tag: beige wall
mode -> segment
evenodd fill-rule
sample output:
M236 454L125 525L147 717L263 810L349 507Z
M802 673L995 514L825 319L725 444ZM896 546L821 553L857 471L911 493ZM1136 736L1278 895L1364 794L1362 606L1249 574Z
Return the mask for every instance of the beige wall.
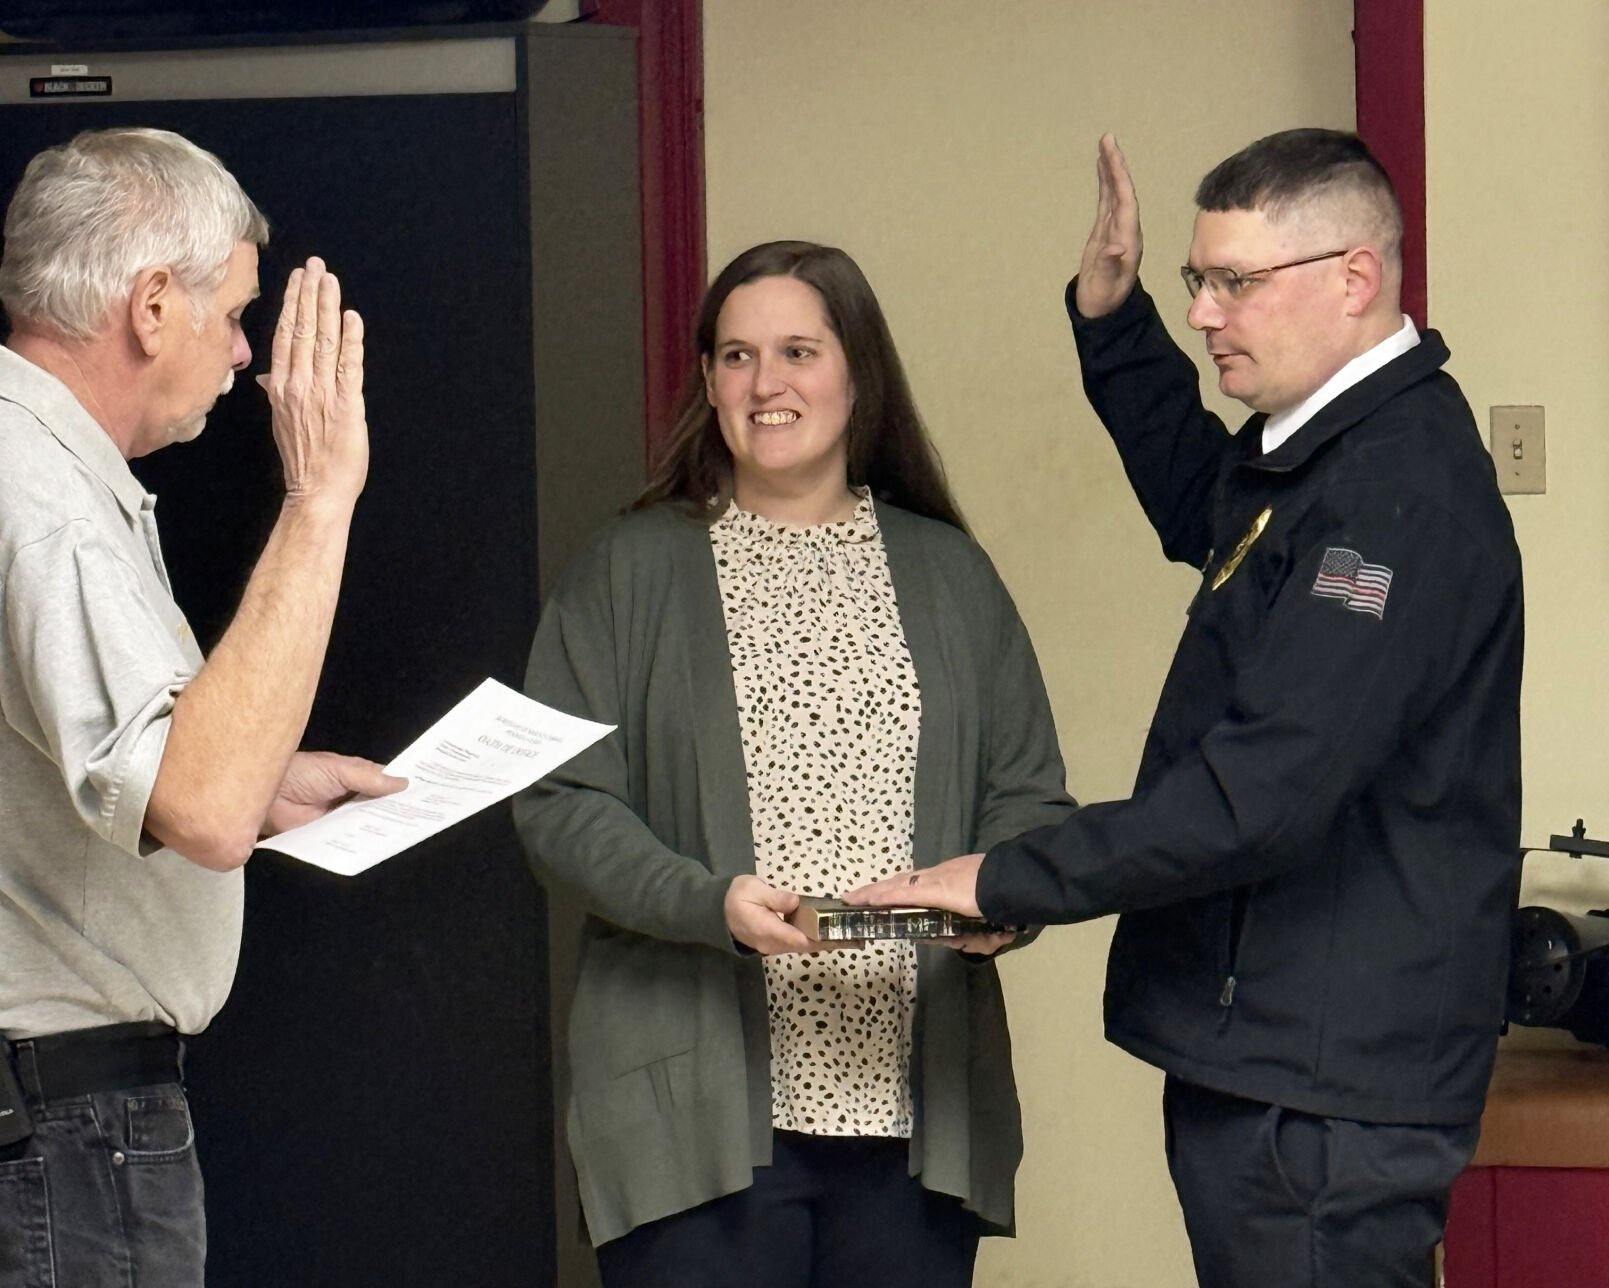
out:
M1295 124L1353 125L1351 0L1241 0L1230 7L1191 0L810 0L704 0L709 250L712 271L750 243L785 236L840 244L858 260L880 295L916 392L969 518L1015 595L1035 640L1052 693L1074 793L1089 800L1125 795L1195 575L1165 564L1082 393L1060 299L1092 216L1094 142L1110 128L1127 148L1142 199L1150 250L1145 277L1182 335L1186 298L1174 272L1188 244L1194 183L1211 164L1257 136ZM977 1280L984 1288L1171 1288L1192 1283L1185 1240L1162 1160L1158 1075L1100 1040L1099 1003L1109 922L1057 930L1004 964L1029 1148L1019 1182L1019 1239L987 1244Z
M1609 837L1609 687L1602 680L1609 638L1609 7L1600 0L1551 0L1530 7L1500 0L1426 0L1427 222L1430 314L1452 349L1450 369L1463 385L1484 432L1490 404L1541 403L1547 410L1548 493L1509 498L1526 567L1527 639L1523 704L1524 841L1538 845L1584 816L1590 835ZM1532 856L1524 900L1609 906L1609 862Z

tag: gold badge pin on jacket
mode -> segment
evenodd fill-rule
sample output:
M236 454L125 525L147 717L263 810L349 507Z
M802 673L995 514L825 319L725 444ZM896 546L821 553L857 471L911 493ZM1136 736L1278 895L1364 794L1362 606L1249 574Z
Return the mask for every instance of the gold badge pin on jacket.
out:
M1228 581L1239 566L1252 545L1265 529L1272 516L1272 507L1267 507L1258 515L1214 577L1211 588L1214 592Z

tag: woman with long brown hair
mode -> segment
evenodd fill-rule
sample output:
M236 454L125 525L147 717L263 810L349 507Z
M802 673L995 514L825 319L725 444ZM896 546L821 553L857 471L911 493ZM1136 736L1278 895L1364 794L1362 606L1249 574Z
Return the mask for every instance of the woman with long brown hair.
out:
M533 647L526 691L559 709L617 725L617 731L517 801L516 816L539 877L574 893L589 912L572 1017L569 1137L587 1223L607 1286L968 1285L979 1233L1009 1233L1021 1137L1001 992L991 956L1011 935L975 936L946 947L895 942L828 950L785 921L803 895L828 895L1061 819L1071 807L1038 665L1008 594L965 528L911 397L878 303L860 270L842 250L781 241L746 250L717 276L700 308L691 388L646 492L570 566L546 608Z

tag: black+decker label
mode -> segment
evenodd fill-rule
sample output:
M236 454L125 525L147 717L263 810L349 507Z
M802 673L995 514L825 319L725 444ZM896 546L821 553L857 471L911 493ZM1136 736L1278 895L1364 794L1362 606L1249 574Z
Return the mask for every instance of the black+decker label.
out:
M54 98L109 97L113 93L111 76L69 75L31 77L29 83L30 98Z

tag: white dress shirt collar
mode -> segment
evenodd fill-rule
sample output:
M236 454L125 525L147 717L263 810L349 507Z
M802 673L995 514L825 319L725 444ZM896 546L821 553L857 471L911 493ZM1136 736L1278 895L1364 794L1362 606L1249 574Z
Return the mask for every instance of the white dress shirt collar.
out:
M1262 452L1267 453L1279 447L1339 395L1420 343L1419 332L1410 317L1403 315L1402 328L1346 364L1304 401L1295 407L1270 416L1262 427Z

